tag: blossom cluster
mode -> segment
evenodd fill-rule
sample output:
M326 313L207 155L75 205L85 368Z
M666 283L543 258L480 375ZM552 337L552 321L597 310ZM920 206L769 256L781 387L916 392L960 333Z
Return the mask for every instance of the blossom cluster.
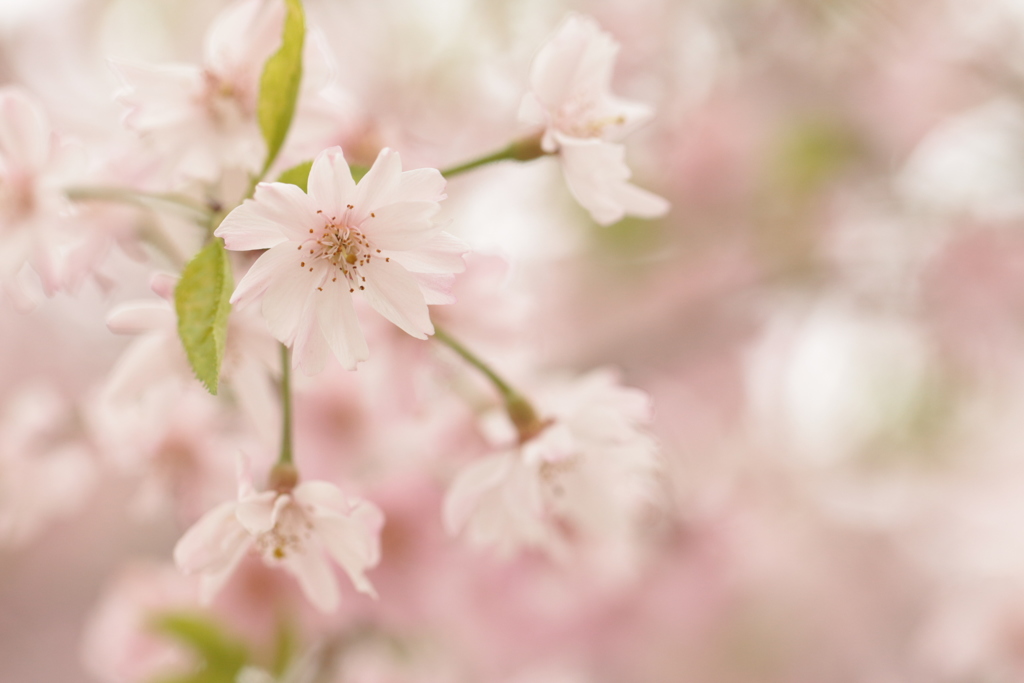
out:
M765 0L759 3L615 2L416 3L409 0L177 0L173 2L56 1L0 4L0 621L0 680L111 683L798 683L816 681L952 683L1023 680L1024 550L1014 531L1024 519L1018 425L1024 393L1019 285L1024 286L1024 110L1019 87L1024 15L1011 3Z

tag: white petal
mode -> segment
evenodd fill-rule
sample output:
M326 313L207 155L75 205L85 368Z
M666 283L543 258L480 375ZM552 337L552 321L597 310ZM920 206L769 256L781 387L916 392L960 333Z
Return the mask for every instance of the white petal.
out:
M368 218L361 223L360 228L375 247L390 250L405 250L414 249L426 243L441 231L442 225L433 223L432 219L441 207L435 202L421 202L401 202L389 204L376 209Z
M180 569L186 573L191 573L204 570L223 561L224 552L223 545L241 527L235 517L236 501L230 501L221 504L208 512L186 531L176 544L173 553L175 562Z
M447 305L456 303L456 298L452 292L455 278L454 274L412 273L419 286L427 305Z
M358 362L368 359L369 351L354 308L352 296L346 282L340 281L329 287L325 287L325 292L318 294L318 298L314 300L321 331L328 345L342 366L349 370L354 370Z
M340 514L348 514L350 507L349 502L338 487L328 482L315 480L301 483L293 491L293 498L302 504L322 507Z
M288 242L272 248L258 258L252 265L239 282L230 299L231 304L247 305L263 295L274 280L281 278L291 277L295 274L299 274L303 257L293 244Z
M513 464L512 456L508 454L498 454L486 457L470 464L458 474L447 492L443 507L443 514L445 529L451 535L458 535L465 526L478 507L481 498L500 486L508 476Z
M313 519L314 528L324 546L333 559L346 571L354 585L360 592L376 597L376 593L370 581L365 577L364 572L367 568L374 566L379 558L379 527L375 530L358 520L334 514L318 514ZM382 525L383 518L381 514L380 519Z
M277 339L290 346L294 343L301 325L309 321L308 299L316 290L323 278L322 264L308 264L303 267L296 257L289 265L291 272L280 273L269 284L262 300L262 311L271 332ZM282 245L287 250L292 245Z
M398 189L395 197L396 201L409 202L423 201L428 202L439 202L447 197L445 193L446 181L438 169L425 168L401 172Z
M234 75L246 84L257 80L267 58L276 50L279 44L285 13L284 3L256 0L238 0L217 14L206 33L204 43L204 62L222 75Z
M174 330L176 323L176 317L165 301L144 301L142 302L130 302L118 305L108 315L106 322L109 329L116 334L137 334L153 330Z
M276 491L263 491L246 497L238 502L235 513L238 521L249 533L254 535L270 531L274 526L280 507L287 504L289 500L288 496L278 495Z
M6 166L26 172L38 171L48 161L53 143L53 137L49 123L42 109L24 91L16 87L7 87L0 90L0 156Z
M226 248L233 250L246 250L271 248L287 240L300 242L306 239L310 230L319 230L325 222L316 213L316 209L309 197L299 187L285 183L261 183L257 186L254 198L246 201L226 216L214 234L224 239Z
M200 602L205 605L209 604L235 571L238 565L252 546L254 541L253 537L238 527L222 545L223 554L221 563L206 570L203 575L200 584Z
M447 232L440 232L432 237L429 241L411 251L387 251L384 255L396 260L404 267L411 272L418 273L459 273L464 271L466 267L464 255L469 252L469 246L461 240Z
M386 263L381 259L371 259L360 271L366 275L365 294L370 305L383 316L414 337L424 339L434 331L423 294L413 276L396 262Z
M305 549L305 552L292 552L286 555L281 564L297 579L304 593L311 603L321 611L325 613L330 613L337 609L340 599L337 581L331 568L323 554L316 550Z
M338 218L345 213L347 204L351 203L354 199L356 185L352 178L351 170L345 159L341 147L335 146L320 152L314 161L308 178L308 191L318 209L322 210L329 218Z
M593 19L578 15L572 15L565 20L538 53L532 66L530 77L531 90L546 107L553 110L570 98L579 98L587 100L600 99L608 90L618 45L610 35L601 30Z
M359 225L369 217L371 212L387 204L391 203L400 185L401 165L400 157L398 153L388 148L383 148L371 168L359 182L352 203L354 207L350 215L352 224Z
M569 190L581 205L589 211L596 222L603 225L608 225L619 220L627 213L648 217L661 215L668 210L668 204L665 200L628 183L631 173L624 159L624 146L595 139L579 139L566 136L558 136L563 170Z
M322 371L330 354L331 349L324 334L321 329L317 308L325 293L317 290L311 294L312 300L309 309L300 322L293 347L292 366L301 369L305 375L311 376Z

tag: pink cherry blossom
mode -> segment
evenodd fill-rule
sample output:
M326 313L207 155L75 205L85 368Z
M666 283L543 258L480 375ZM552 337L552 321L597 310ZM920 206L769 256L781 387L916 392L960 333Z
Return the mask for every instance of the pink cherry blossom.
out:
M260 183L254 196L227 216L215 233L232 250L268 249L241 279L230 301L243 306L261 298L263 314L273 335L294 350L293 363L311 375L323 369L330 351L350 370L370 354L357 319L353 295L359 293L375 310L409 334L422 340L434 332L427 305L454 302L450 292L455 273L463 271L465 246L433 220L445 195L445 180L435 168L403 171L398 153L385 148L357 185L339 146L320 152L309 171L308 195L292 184Z
M88 449L81 439L71 438L68 432L75 418L62 396L49 385L33 385L21 389L12 396L0 412L0 548L18 546L28 542L53 520L70 515L80 508L96 484L96 467Z
M602 31L592 18L572 14L561 25L554 35L541 49L534 60L530 76L530 92L525 95L520 108L520 120L530 125L543 126L542 149L548 153L558 153L570 192L598 223L608 226L628 214L644 217L657 217L667 212L669 205L666 200L629 183L631 173L624 160L625 149L616 141L651 118L652 112L649 107L617 98L610 91L612 73L619 46L610 35Z
M225 165L251 170L259 167L265 150L256 120L256 111L259 77L264 63L279 43L284 11L284 3L265 3L258 0L242 0L232 4L219 15L206 35L203 65L179 63L158 66L120 63L112 65L126 86L117 98L129 108L124 124L149 139L160 152L169 156L191 176L214 179Z
M61 185L81 160L76 147L60 141L54 133L44 112L37 102L16 86L0 89L0 287L13 297L16 303L27 305L29 292L23 278L25 266L30 264L40 277L48 294L61 286L63 262L74 245L81 241L81 230L71 231L64 220L69 206Z
M186 573L201 572L201 600L208 604L229 579L242 559L250 552L258 553L267 565L282 568L294 576L310 602L324 613L334 611L340 604L339 588L327 556L343 567L358 591L375 596L375 591L363 572L379 562L379 537L384 515L371 503L357 499L347 499L335 485L321 481L303 482L289 491L269 490L257 492L253 487L246 463L240 465L238 501L224 503L207 513L182 536L174 550L175 563Z
M472 463L457 476L447 494L444 507L445 526L451 534L463 534L473 544L493 547L505 555L523 546L539 547L559 555L566 548L566 532L591 538L629 541L642 508L656 501L660 459L654 439L642 428L650 421L648 399L641 391L620 387L611 371L598 370L575 380L549 386L536 405L547 425L533 438Z

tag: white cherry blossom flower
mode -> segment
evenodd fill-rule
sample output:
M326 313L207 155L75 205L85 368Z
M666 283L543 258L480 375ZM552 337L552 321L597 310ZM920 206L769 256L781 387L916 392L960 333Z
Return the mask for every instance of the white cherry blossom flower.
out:
M257 120L260 80L265 62L280 45L286 3L261 0L237 0L218 14L205 36L202 63L143 64L119 62L112 64L124 86L116 98L128 108L123 123L149 142L169 166L188 178L212 181L228 170L257 171L267 151ZM288 137L288 153L292 163L315 153L350 123L353 113L332 81L333 69L322 41L307 39L303 60L303 75L295 122Z
M39 276L48 295L63 285L63 264L82 240L81 227L73 231L66 221L69 204L61 187L81 163L79 148L61 141L52 130L46 114L34 99L17 87L0 88L0 287L13 297L16 303L27 306L29 293L24 283L23 270L29 263Z
M96 468L91 455L83 440L68 433L75 417L71 408L54 388L44 385L34 385L19 390L6 402L0 415L0 549L22 545L30 540L53 521L74 513L85 501L96 482Z
M116 63L112 66L126 86L117 98L128 107L124 124L147 138L162 155L171 157L176 165L195 177L213 180L225 165L249 170L258 168L266 149L255 118L260 74L264 63L279 45L285 3L242 0L232 4L218 15L205 37L203 65L177 63L158 65Z
M648 106L619 99L610 92L613 67L619 46L591 17L570 15L537 54L530 73L530 91L522 100L519 116L524 123L544 127L540 145L545 153L558 153L570 192L598 223L606 225L616 222L628 214L644 217L657 217L667 212L669 205L665 199L628 183L632 173L624 161L625 149L617 141L650 119L653 113Z
M466 467L455 479L444 502L445 526L451 535L463 534L471 544L492 547L506 555L523 546L542 548L556 555L564 552L570 537L598 539L628 540L634 533L639 513L656 499L660 458L654 439L643 429L650 419L649 399L641 391L620 386L611 371L598 370L572 381L548 387L537 403L544 425L537 435L520 444L511 445Z
M245 462L240 463L238 500L224 503L208 512L185 533L174 549L175 562L184 573L201 572L201 600L207 605L225 584L247 553L258 553L267 565L281 568L293 575L312 604L325 613L335 611L340 599L336 577L327 558L331 558L343 568L358 591L376 597L375 591L363 572L379 563L380 551L379 535L383 524L382 512L371 503L357 499L347 499L337 487L327 482L315 481L301 483L291 489L255 491Z
M239 282L230 302L243 305L262 299L262 312L274 336L293 349L293 363L311 375L322 370L331 351L348 370L370 355L357 318L353 295L361 295L376 311L414 337L423 339L434 332L427 305L454 302L450 292L455 273L464 270L464 245L433 220L444 194L445 181L436 169L421 169L403 172L399 155L390 149L382 150L373 165L357 185L339 146L322 151L314 161L308 179L308 194L292 184L260 183L253 198L230 213L215 232L231 250L267 249Z

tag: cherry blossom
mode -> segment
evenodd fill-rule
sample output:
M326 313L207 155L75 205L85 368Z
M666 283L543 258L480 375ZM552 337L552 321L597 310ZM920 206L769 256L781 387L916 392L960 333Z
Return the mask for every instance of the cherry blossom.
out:
M114 333L137 335L110 372L102 397L111 409L139 406L141 399L158 404L162 413L167 403L176 400L197 384L178 335L173 299L177 277L158 272L151 280L151 288L161 299L131 301L120 304L108 314L107 325ZM278 436L275 426L278 405L273 379L279 363L276 343L267 333L257 316L247 311L237 311L230 316L224 359L221 374L253 426L268 443L276 442Z
M337 580L325 555L335 560L346 572L358 591L375 597L375 591L363 572L379 563L379 537L384 517L377 507L366 501L346 498L335 485L322 481L304 482L290 489L255 491L246 460L240 458L238 500L224 503L208 512L181 537L174 550L175 563L186 573L201 572L201 600L208 604L225 584L247 553L258 553L267 565L281 568L293 575L312 604L323 612L335 611L340 601Z
M82 505L96 483L96 469L89 451L82 441L66 433L73 420L69 406L55 389L47 385L32 385L19 390L9 400L0 414L0 548L17 546L26 543L52 521L71 514Z
M62 280L62 264L73 246L80 241L80 230L75 233L69 231L64 221L69 205L61 187L79 164L78 148L62 141L55 135L41 106L25 92L16 87L0 88L0 287L13 297L16 303L27 304L29 293L24 280L24 269L29 263L40 277L44 288L50 293L59 288Z
M239 282L230 302L244 306L261 298L263 315L275 337L293 349L293 364L311 375L323 370L329 351L349 370L370 354L357 319L353 295L359 293L376 311L409 334L422 340L434 332L427 305L453 303L450 289L456 272L464 270L464 245L433 220L444 194L445 180L435 168L403 171L398 153L384 148L370 169L357 185L339 146L320 152L309 171L308 195L292 184L260 183L254 196L227 216L215 233L232 250L267 249Z
M543 418L542 429L533 437L474 462L457 475L448 492L444 507L445 526L451 534L463 534L471 544L493 547L506 555L522 546L538 547L559 555L565 550L569 535L625 539L632 535L638 512L656 500L660 457L654 440L643 428L650 420L648 399L641 391L620 386L610 370L596 370L578 379L549 386L537 404Z
M518 117L525 123L544 127L540 145L545 153L558 153L570 192L598 223L608 226L628 214L644 217L657 217L667 212L669 205L666 200L629 183L631 172L624 161L625 149L616 141L649 120L653 114L648 106L620 99L610 93L612 73L619 46L592 18L571 14L537 54L530 73L530 91L524 96Z

